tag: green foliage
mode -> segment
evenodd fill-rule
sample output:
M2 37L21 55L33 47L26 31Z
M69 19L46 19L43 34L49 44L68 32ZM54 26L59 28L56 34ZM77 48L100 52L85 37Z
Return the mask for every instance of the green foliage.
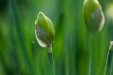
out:
M91 36L89 32L86 28L84 24L83 17L83 0L24 0L1 0L3 1L7 1L5 7L3 6L0 10L0 21L0 75L47 75L49 70L49 64L47 52L47 49L40 47L35 37L35 21L37 18L37 14L40 10L41 11L49 17L53 23L56 31L55 40L53 44L53 55L55 63L55 65L56 75L88 75L89 70L89 66L90 52L92 48L92 41ZM94 75L104 75L106 63L107 56L109 49L109 44L113 36L112 32L113 28L112 29L113 21L107 19L109 18L105 17L106 22L105 23L103 28L101 32L98 33L95 37L93 45L93 52L92 57L93 69L95 69L92 73L94 72ZM100 5L103 7L103 11L105 15L106 17L107 15L105 14L109 4L112 1L103 0L99 0ZM113 68L113 58L111 55L111 57L112 63L111 61L112 67L110 68ZM1 6L1 1L0 2L0 8ZM113 74L112 70L111 75ZM5 11L3 10L2 9L5 9Z

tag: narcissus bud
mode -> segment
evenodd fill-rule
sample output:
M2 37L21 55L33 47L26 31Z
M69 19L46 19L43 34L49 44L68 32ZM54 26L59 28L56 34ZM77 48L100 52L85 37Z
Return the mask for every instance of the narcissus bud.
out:
M99 3L97 0L86 0L84 1L83 10L83 15L85 23L86 26L88 30L92 33L96 33L102 30L102 29L104 25L105 20L101 5Z
M55 29L53 25L53 24L50 19L41 12L39 12L38 16L35 22L36 27L35 32L35 36L40 46L45 47L50 47L52 44L54 40L55 36Z

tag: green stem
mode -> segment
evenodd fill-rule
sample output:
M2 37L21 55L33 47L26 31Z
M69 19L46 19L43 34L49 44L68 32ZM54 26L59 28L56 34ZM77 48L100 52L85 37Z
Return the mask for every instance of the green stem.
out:
M91 65L92 59L91 61L92 57L92 48L90 52L89 64L89 75L91 75Z
M107 54L106 64L105 67L105 71L104 75L111 75L113 63L113 59L112 56L113 58L113 53L112 49L109 49L108 53ZM111 44L110 45L111 47Z
M89 53L90 53L89 57L90 55L89 60L89 75L95 75L96 74L95 71L95 65L94 64L95 60L93 56L94 56L93 53L94 55L94 50L95 46L94 48L95 44L95 35L93 35L95 34L91 35L91 48Z
M49 64L50 69L51 73L50 72L51 75L55 75L55 70L54 61L53 57L52 46L48 48L48 52Z
M105 74L103 75L111 75L112 69L112 62L113 64L112 56L112 52L113 54L112 50L109 50L108 53L106 61L105 72Z
M91 42L91 48L90 53L89 57L90 55L89 60L89 75L91 75L92 67L92 56L93 44L93 37L92 35Z
M105 70L104 75L107 75L108 73L108 60L109 56L109 52L108 50L106 61Z
M111 75L113 74L113 57L112 55L111 62L110 74ZM112 51L112 53L113 53L113 52Z

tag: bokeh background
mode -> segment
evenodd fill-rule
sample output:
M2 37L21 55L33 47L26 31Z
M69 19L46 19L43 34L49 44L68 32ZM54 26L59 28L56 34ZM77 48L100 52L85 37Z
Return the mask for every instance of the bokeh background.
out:
M36 40L34 32L35 28L34 24L38 14L38 12L42 12L51 19L54 24L56 31L56 35L55 40L53 44L53 54L55 65L56 75L88 75L88 71L90 54L91 48L93 53L92 56L93 71L95 74L93 75L104 75L105 71L106 62L108 51L109 53L109 46L110 40L113 40L113 0L99 0L99 2L102 6L106 21L102 31L93 37L94 39L93 44L91 34L84 25L82 9L83 11L83 1L85 0L0 0L0 75L48 75L48 67L49 69L48 61L49 63L48 58L47 49L45 48L40 47ZM107 69L109 70L113 68L113 60L112 51L110 51L109 63L107 65ZM111 73L111 75L113 75L113 69Z

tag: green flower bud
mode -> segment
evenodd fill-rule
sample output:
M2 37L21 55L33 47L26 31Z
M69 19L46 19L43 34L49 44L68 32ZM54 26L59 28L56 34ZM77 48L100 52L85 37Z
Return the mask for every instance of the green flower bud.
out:
M101 6L97 0L86 0L84 1L83 10L83 15L85 23L86 26L91 33L96 33L102 30L102 29L104 25L105 20L103 12Z
M36 27L35 32L35 36L40 46L45 47L50 47L52 44L54 40L55 36L55 29L53 25L53 24L50 19L41 12L39 12L38 16L35 22Z

